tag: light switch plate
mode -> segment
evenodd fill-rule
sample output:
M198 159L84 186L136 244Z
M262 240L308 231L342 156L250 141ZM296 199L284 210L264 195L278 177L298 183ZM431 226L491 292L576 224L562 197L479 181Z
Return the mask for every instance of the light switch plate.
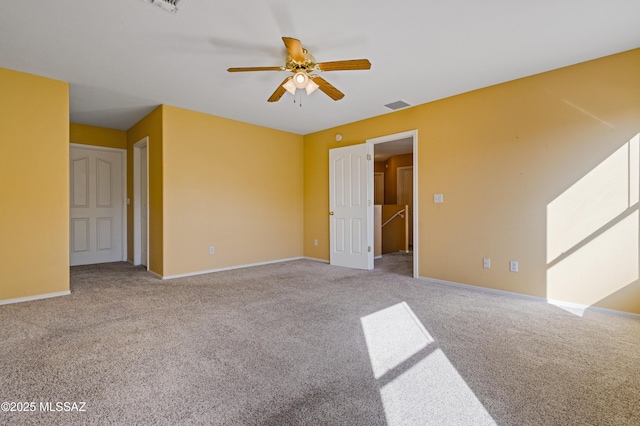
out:
M443 203L443 194L434 194L434 203Z

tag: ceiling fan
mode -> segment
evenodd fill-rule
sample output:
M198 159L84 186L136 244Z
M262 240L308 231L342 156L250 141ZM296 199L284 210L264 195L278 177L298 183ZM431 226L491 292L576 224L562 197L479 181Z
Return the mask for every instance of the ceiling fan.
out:
M372 64L366 59L347 60L316 63L314 57L303 47L298 39L287 37L281 37L288 52L288 57L284 66L228 68L227 72L270 71L288 71L295 74L287 77L269 98L268 103L277 101L288 91L295 95L296 89L305 89L309 95L318 88L334 100L339 100L343 98L344 94L321 77L312 73L316 71L369 70Z

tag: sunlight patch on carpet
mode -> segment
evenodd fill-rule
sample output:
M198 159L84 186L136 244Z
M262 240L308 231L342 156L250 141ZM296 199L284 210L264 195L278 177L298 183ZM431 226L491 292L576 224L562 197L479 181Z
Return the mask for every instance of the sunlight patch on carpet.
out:
M374 376L377 379L388 425L393 426L409 424L458 424L495 425L495 422L451 363L421 322L406 303L402 302L361 318L361 322Z

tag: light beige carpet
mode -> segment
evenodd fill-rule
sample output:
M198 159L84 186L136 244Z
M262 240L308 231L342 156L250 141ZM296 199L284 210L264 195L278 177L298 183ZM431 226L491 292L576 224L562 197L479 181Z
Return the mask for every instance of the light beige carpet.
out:
M374 271L357 271L304 260L165 281L149 276L142 268L120 263L71 268L72 292L69 296L0 307L0 402L35 402L35 412L0 412L0 424L157 424L302 425L496 424L505 425L640 425L640 321L587 311L583 318L543 303L410 279L411 256L399 254L385 256ZM56 402L86 402L83 412L55 411Z

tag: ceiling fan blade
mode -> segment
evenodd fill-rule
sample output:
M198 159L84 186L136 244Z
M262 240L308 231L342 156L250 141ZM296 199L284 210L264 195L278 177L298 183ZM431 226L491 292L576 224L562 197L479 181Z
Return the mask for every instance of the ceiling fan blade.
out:
M283 95L286 91L286 89L282 86L286 83L291 79L292 79L292 76L290 76L286 78L285 79L278 87L268 100L268 102L275 102L279 100Z
M312 80L318 85L320 90L322 91L335 101L342 99L345 95L336 88L321 77L317 76L311 76Z
M290 57L295 61L301 63L305 61L305 57L303 49L301 43L298 39L287 37L282 37L282 39L288 52Z
M354 70L367 70L371 68L371 63L366 59L358 59L354 60L348 60L318 63L317 68L322 71Z
M257 71L283 71L284 69L283 67L273 66L269 67L246 67L232 68L228 68L227 72L238 72Z

